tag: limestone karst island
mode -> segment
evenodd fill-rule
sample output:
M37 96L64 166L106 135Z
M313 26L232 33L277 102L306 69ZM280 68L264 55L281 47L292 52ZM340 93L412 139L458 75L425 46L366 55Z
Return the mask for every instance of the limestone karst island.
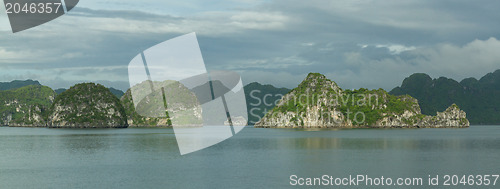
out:
M254 125L259 128L358 128L362 127L381 128L436 128L453 127L458 128L469 127L469 122L466 117L466 113L460 109L455 103L442 112L437 112L436 116L423 115L416 99L408 95L395 96L388 94L384 89L372 90L363 89L355 90L342 90L335 82L328 79L323 75L318 73L310 73L305 80L283 97L276 106Z
M132 100L131 89L124 93L117 94L115 89L109 89L99 84L89 83L78 84L67 90L55 91L32 80L10 82L5 90L0 90L1 99L4 103L0 104L0 125L23 127L82 128L114 128L137 127L170 127L174 125L184 125L195 122L197 127L202 125L202 110L196 94L175 81L164 81L167 107L168 117L150 115L151 110L162 109L156 106L164 106L163 102L147 100L156 98L145 96L145 102L152 101L143 106L140 102L136 109ZM262 91L261 97L266 93L281 94L276 96L277 106L257 107L261 112L248 109L249 115L257 112L263 119L241 120L242 124L253 122L257 128L365 128L401 128L452 127L456 128L469 127L469 121L466 117L466 113L454 104L438 112L434 116L422 114L419 102L414 98L408 95L392 95L382 89L372 90L365 89L351 90L343 90L333 81L318 73L311 73L294 90L276 89L261 85L251 84L245 87L245 93L250 93L255 90ZM251 105L256 96L252 93L247 95L247 105ZM168 99L181 98L175 101L184 103L167 103ZM146 86L136 85L139 89Z

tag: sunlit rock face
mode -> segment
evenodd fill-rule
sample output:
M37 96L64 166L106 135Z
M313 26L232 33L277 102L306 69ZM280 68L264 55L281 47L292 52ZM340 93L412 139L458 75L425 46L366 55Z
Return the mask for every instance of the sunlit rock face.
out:
M469 127L469 122L466 118L466 113L458 108L458 106L454 104L443 112L438 112L436 116L429 116L421 114L420 108L416 99L408 95L396 96L388 94L384 89L372 90L363 89L355 90L343 90L334 82L328 79L323 75L316 73L311 73L307 77L298 87L292 90L282 98L280 102L259 121L254 127L303 128L338 128L371 127L391 128L400 127Z

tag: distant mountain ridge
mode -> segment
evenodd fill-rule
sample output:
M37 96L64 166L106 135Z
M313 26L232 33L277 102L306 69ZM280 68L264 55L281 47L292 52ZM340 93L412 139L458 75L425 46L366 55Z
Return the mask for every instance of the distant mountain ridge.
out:
M278 88L272 85L268 84L264 85L257 82L253 82L244 86L246 101L247 105L248 119L248 125L253 125L259 121L264 116L266 112L271 110L282 97L290 91L290 89L284 88Z
M26 80L15 80L8 82L0 82L0 91L3 90L7 90L16 89L27 86L32 85L36 85L41 86L40 82L36 80L28 79ZM117 97L120 98L124 95L124 92L122 90L116 89L112 87L107 88ZM57 89L53 89L58 95L66 91L68 89L63 88L59 88Z
M435 115L437 111L444 109L450 105L455 103L467 113L467 117L472 124L500 124L500 69L487 74L478 80L474 78L468 78L464 79L460 82L444 77L440 77L436 79L432 79L429 75L422 73L413 74L402 81L401 87L397 87L390 91L390 94L397 95L407 94L417 99L421 108L423 114L431 115Z
M31 85L40 85L38 86L42 85L37 81L32 80L28 79L29 80L23 80L25 81L20 80L16 80L9 82L0 82L0 90L8 90L15 89Z

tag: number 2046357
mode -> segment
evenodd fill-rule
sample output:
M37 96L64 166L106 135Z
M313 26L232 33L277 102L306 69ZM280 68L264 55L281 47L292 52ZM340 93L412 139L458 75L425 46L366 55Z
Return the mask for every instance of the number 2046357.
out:
M57 14L60 10L62 3L5 3L6 13L9 14L50 14L54 13Z

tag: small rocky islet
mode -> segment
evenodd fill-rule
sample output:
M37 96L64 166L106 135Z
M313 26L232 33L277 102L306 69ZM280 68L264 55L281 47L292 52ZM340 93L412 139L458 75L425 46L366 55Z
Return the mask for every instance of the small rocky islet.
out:
M407 95L403 95L399 96L391 95L383 89L371 90L366 89L350 90L342 90L335 82L328 79L323 75L318 73L310 73L305 80L283 97L280 102L259 121L254 126L258 128L367 128L458 128L469 127L470 124L466 117L466 113L459 108L455 103L442 112L437 112L437 116L422 115L417 99Z
M125 114L125 110L119 99L107 88L99 84L89 83L81 83L83 84L78 84L65 91L56 97L52 105L48 119L47 126L54 128L123 128L128 127L127 120L127 115Z

